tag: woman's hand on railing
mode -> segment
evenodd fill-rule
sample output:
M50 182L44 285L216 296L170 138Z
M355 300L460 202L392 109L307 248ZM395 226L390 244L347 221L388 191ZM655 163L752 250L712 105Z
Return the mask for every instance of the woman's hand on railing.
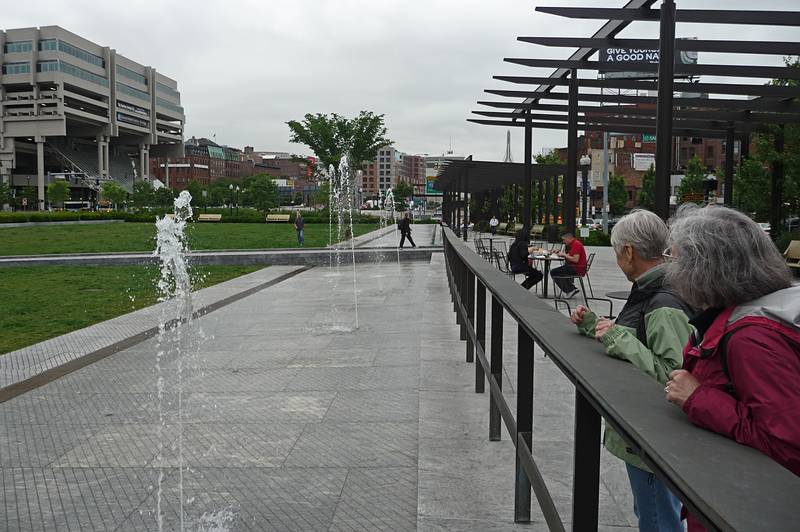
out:
M694 392L700 385L699 381L688 371L681 369L670 372L670 379L665 386L666 399L670 402L682 408L685 402Z
M572 313L570 316L570 319L574 324L579 325L582 323L585 315L588 310L584 305L579 305Z

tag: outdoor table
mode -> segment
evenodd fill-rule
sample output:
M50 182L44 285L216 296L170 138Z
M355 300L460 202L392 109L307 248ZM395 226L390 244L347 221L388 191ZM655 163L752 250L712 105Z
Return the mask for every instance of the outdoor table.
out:
M529 261L540 260L544 262L543 293L543 298L548 298L548 281L549 277L550 265L552 261L564 261L564 258L557 255L551 254L544 255L542 254L531 254L529 257Z
M607 291L606 296L612 299L625 300L627 300L630 295L630 291L611 291L613 292L608 292Z

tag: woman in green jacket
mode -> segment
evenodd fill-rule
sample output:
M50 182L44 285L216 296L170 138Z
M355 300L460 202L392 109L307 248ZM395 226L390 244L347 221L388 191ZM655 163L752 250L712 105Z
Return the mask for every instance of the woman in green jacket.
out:
M630 296L615 322L600 318L585 307L579 306L570 317L581 333L602 342L608 355L629 362L663 385L669 378L670 373L682 366L682 351L692 330L689 320L692 310L664 285L665 267L662 254L667 245L668 228L658 216L646 210L635 210L617 223L611 236L611 243L616 255L617 264L633 284ZM639 520L639 530L645 532L680 532L684 530L680 516L681 503L660 480L655 477L640 459L611 427L606 426L604 444L608 451L625 461L634 499L634 510Z

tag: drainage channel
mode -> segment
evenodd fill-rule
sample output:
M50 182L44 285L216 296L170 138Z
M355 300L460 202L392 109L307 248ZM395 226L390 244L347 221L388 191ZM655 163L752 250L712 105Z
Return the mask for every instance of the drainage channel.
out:
M96 350L52 368L46 370L38 374L0 389L0 404L13 398L42 386L109 356L124 350L158 335L159 327L155 326L103 348ZM193 319L199 318L249 296L294 277L313 268L313 265L305 265L268 281L237 293L200 308L193 313ZM173 319L165 324L165 328L173 328L179 324L179 320Z

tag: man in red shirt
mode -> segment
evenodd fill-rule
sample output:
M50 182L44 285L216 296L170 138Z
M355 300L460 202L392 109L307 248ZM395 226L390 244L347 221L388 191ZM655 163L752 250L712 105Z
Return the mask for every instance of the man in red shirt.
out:
M553 280L563 292L563 297L568 299L574 296L578 291L569 276L581 276L585 275L587 262L585 249L582 243L576 239L573 233L569 232L563 234L562 239L565 249L557 254L565 259L565 264L557 268L551 269L551 276Z

